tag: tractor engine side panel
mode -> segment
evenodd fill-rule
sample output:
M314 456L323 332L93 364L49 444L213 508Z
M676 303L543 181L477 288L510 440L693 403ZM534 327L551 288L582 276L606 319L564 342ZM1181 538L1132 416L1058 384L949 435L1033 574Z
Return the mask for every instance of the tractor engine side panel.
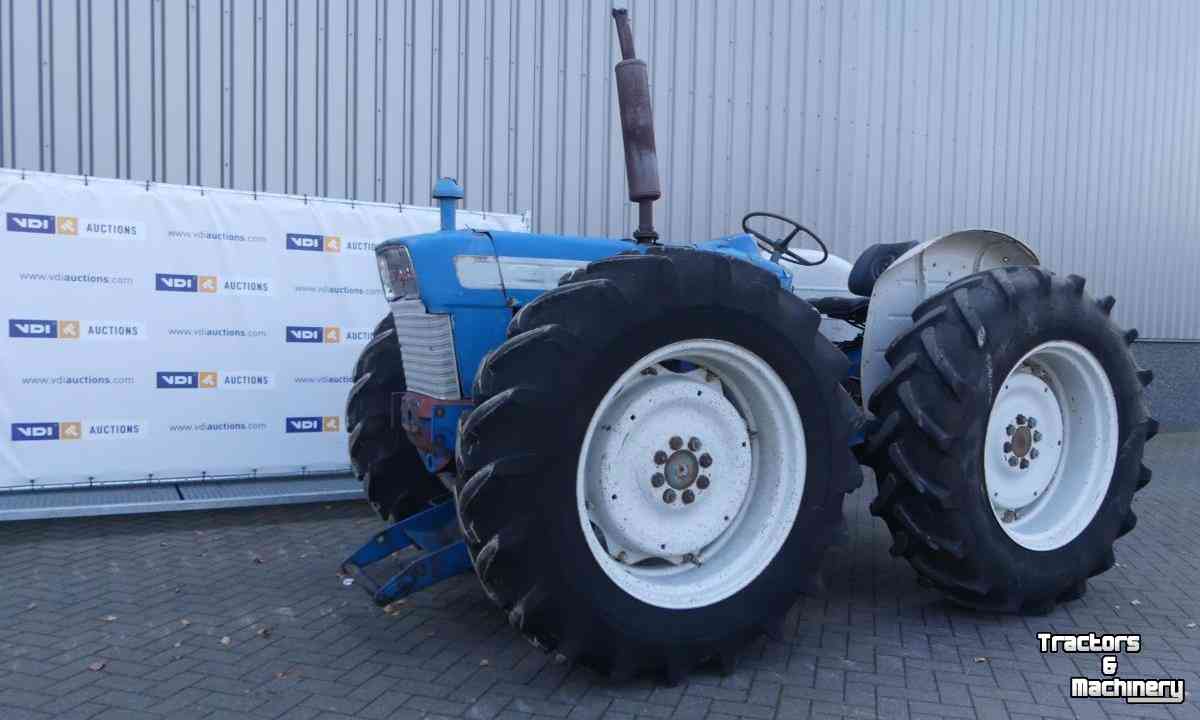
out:
M410 388L441 399L458 400L468 394L474 371L485 352L503 341L507 324L512 314L507 297L500 288L469 288L459 283L454 268L454 257L458 254L492 256L492 243L486 234L469 231L455 231L408 237L380 244L380 251L394 245L403 245L408 249L417 278L419 297L394 300L390 304L404 359L406 378Z

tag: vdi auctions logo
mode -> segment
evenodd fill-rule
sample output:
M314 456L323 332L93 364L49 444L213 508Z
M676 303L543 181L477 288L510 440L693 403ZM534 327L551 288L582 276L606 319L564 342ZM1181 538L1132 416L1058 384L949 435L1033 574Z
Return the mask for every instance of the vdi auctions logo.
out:
M11 440L15 442L28 441L59 440L79 440L82 434L81 421L70 421L66 422L37 422L11 423Z
M78 218L71 216L57 216L40 214L9 212L6 215L6 227L9 232L19 232L43 234L78 235Z
M285 340L289 343L304 343L331 344L344 342L355 343L367 343L373 336L373 330L369 328L350 328L335 326L285 326Z
M293 433L339 432L340 428L340 416L303 416L301 417L287 417L285 421L285 433Z
M160 389L215 389L218 385L218 373L214 371L157 371L156 376L156 387Z
M136 321L97 321L26 319L9 319L9 337L27 339L55 339L99 341L135 341L147 339L146 323Z
M139 222L87 219L81 219L75 216L14 212L6 212L6 230L10 232L46 235L75 236L112 240L141 238L145 236L144 224Z
M271 295L271 283L270 279L227 277L223 280L214 275L155 273L155 290L163 292L202 293L210 294L221 293L236 295Z
M339 343L341 339L341 330L336 326L286 326L286 343Z
M155 290L168 292L213 293L217 292L218 280L217 276L203 275L156 273L155 278Z
M80 322L76 320L46 320L24 319L9 319L9 337L16 338L57 339L78 339L80 335Z
M208 389L239 390L260 390L269 389L274 386L274 376L269 373L253 371L157 371L156 376L156 387L160 389Z
M108 420L104 421L32 422L12 423L10 429L11 440L15 442L60 440L99 439L136 439L145 436L147 429L146 422L137 420Z
M342 246L341 238L337 236L300 233L286 233L286 250L310 251L315 252L340 253Z

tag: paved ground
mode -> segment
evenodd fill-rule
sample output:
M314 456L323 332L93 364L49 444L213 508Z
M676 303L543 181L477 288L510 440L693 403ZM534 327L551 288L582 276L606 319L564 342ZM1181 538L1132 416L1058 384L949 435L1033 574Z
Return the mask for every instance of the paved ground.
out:
M1137 500L1141 524L1117 549L1118 567L1094 582L1088 596L1037 620L979 615L952 608L917 583L907 565L888 558L886 530L866 512L867 492L851 501L851 541L831 558L837 571L826 595L801 602L783 640L762 640L746 650L734 675L700 672L680 687L662 688L649 681L611 685L586 670L559 666L518 638L467 576L419 595L390 617L370 604L358 588L344 588L333 572L338 560L378 526L362 504L351 504L0 525L0 718L388 718L672 717L687 718L1034 718L1107 717L1200 718L1200 628L1200 435L1160 435L1150 457L1156 480ZM1119 659L1122 674L1184 677L1193 694L1184 706L1138 706L1115 701L1066 702L1069 675L1099 676L1098 656L1039 656L1033 634L1044 629L1143 633L1143 652Z

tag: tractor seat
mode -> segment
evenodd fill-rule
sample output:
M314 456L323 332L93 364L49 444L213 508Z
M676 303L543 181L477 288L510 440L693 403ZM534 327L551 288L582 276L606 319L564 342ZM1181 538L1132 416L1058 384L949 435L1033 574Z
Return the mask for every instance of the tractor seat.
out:
M825 316L858 324L865 324L869 299L864 297L824 297L807 299L809 303L820 313Z
M851 270L847 283L849 291L856 295L867 298L871 296L875 282L894 261L910 249L916 246L917 242L905 242L903 243L882 243L871 245L856 259Z

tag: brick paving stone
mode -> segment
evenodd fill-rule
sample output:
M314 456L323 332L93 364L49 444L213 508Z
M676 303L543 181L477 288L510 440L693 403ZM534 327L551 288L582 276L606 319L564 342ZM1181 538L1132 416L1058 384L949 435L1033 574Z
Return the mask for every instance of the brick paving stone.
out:
M727 678L706 667L671 688L650 677L615 684L586 670L558 665L512 631L470 577L456 578L412 597L393 615L385 615L356 588L344 588L334 573L339 561L381 526L363 502L0 524L0 577L19 579L0 586L0 720L123 720L244 718L262 720L467 718L473 720L640 718L806 720L825 718L1028 720L1039 718L1095 720L1200 720L1200 629L1186 626L1200 621L1200 555L1196 554L1200 508L1200 434L1159 435L1147 454L1155 479L1136 499L1138 529L1116 545L1117 567L1092 581L1088 595L1043 617L994 616L958 609L918 583L908 565L890 558L887 529L868 512L872 481L847 501L848 543L831 551L827 592L799 600L781 637L759 639L745 649L736 672ZM1131 706L1120 702L1067 699L1069 675L1099 676L1098 656L1040 655L1034 635L1041 632L1142 631L1143 652L1118 656L1122 672L1182 676L1193 694L1183 706Z

